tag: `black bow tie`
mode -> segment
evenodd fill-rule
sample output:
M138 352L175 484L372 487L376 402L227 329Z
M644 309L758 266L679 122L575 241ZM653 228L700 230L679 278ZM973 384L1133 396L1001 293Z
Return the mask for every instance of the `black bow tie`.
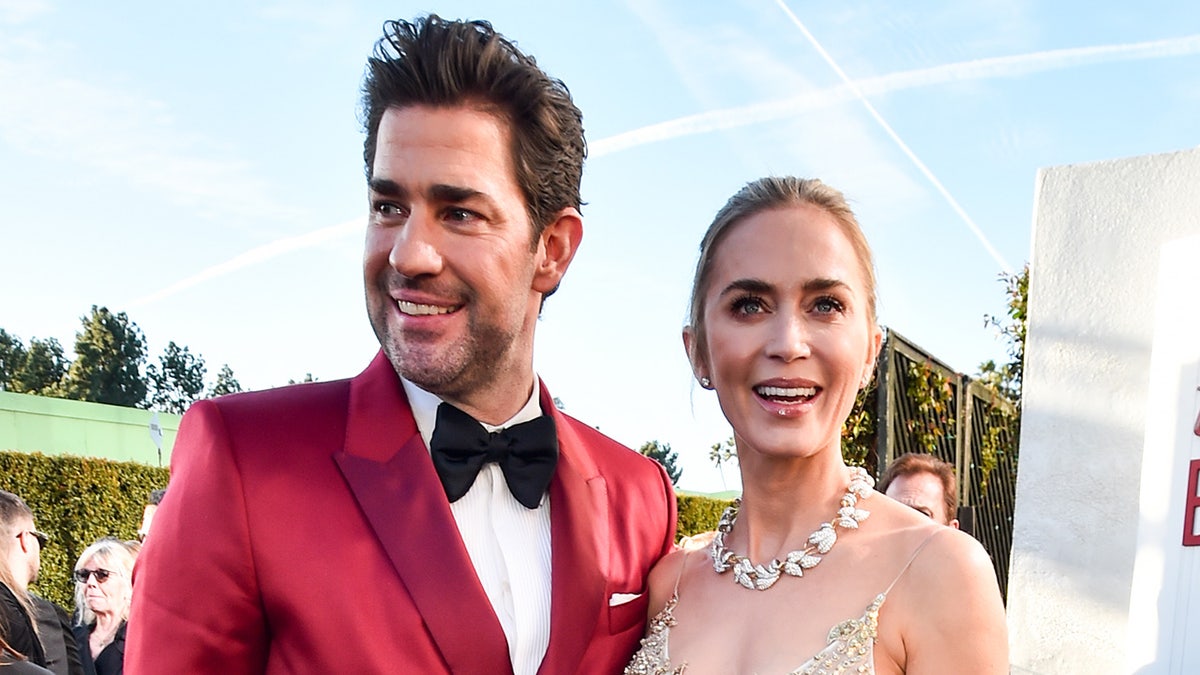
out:
M435 429L431 437L430 448L432 460L450 502L455 502L467 493L483 465L489 462L498 462L511 494L526 508L537 509L550 483L556 465L558 450L555 424L551 417L544 415L533 420L490 433L471 416L448 403L441 403L438 408Z

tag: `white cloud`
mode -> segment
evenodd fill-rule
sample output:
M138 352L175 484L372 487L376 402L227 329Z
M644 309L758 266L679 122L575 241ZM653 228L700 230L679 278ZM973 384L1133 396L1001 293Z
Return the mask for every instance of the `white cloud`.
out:
M72 58L69 45L45 44L34 35L8 35L0 56L0 141L19 151L34 156L51 157L65 165L86 167L151 190L180 204L211 213L252 218L284 218L295 215L294 209L267 198L267 183L256 176L251 166L240 159L216 156L210 140L179 126L169 105L160 100L132 91L93 83L62 72L67 69L58 62Z
M12 25L24 23L38 16L49 12L51 8L49 3L45 0L0 0L0 24L7 24Z

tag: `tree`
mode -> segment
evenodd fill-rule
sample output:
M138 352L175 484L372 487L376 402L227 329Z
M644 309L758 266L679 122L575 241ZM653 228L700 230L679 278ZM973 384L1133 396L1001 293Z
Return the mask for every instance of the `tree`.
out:
M62 393L66 398L133 407L141 406L146 398L147 386L141 375L141 367L146 357L145 339L140 329L124 312L114 314L106 308L93 305L90 315L81 317L82 330L76 334L75 350L76 358L71 364L63 381Z
M224 364L218 374L215 382L206 395L210 398L235 393L242 392L243 388L235 377L231 368L228 364Z
M720 470L723 464L737 457L734 437L731 437L722 442L714 444L710 447L709 458L717 467Z
M1020 407L1023 375L1024 350L1028 324L1027 311L1029 276L1028 262L1018 274L1003 274L999 277L1005 285L1007 300L1007 317L985 315L985 326L995 327L1003 340L1007 341L1009 361L998 366L993 359L980 365L979 380L1004 396L1013 404Z
M0 390L6 390L11 388L10 384L12 379L24 364L26 357L26 351L24 345L18 337L10 334L4 329L0 329Z
M158 366L151 364L147 369L147 378L153 387L150 400L153 406L166 412L181 414L194 402L202 396L206 368L202 356L192 355L187 347L181 347L171 340L160 357Z
M55 396L59 393L63 378L67 371L69 364L65 357L61 344L54 338L43 340L31 338L24 362L12 377L10 382L12 391L45 396Z
M670 445L656 440L643 444L639 450L639 453L661 464L671 480L673 485L677 484L683 470L676 466L677 453L671 450Z

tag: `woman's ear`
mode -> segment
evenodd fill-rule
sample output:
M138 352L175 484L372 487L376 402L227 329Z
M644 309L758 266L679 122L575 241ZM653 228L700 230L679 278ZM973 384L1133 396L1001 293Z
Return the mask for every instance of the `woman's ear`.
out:
M868 348L868 356L865 366L862 384L860 388L864 388L870 383L870 379L875 369L882 346L882 329L877 325L873 324L871 330Z
M682 338L686 354L696 379L701 380L709 377L708 366L706 362L698 353L699 348L698 341L693 328L690 326L685 326L682 332Z

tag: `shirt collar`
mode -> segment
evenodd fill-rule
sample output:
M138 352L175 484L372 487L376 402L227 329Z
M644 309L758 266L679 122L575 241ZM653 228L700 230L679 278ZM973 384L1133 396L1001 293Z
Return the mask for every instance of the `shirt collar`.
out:
M404 378L400 378L419 432L426 447L429 447L436 422L437 408L443 401L440 397L423 389ZM535 419L543 414L539 400L539 387L534 386L527 402L513 417L499 425L480 423L487 431L492 432Z

